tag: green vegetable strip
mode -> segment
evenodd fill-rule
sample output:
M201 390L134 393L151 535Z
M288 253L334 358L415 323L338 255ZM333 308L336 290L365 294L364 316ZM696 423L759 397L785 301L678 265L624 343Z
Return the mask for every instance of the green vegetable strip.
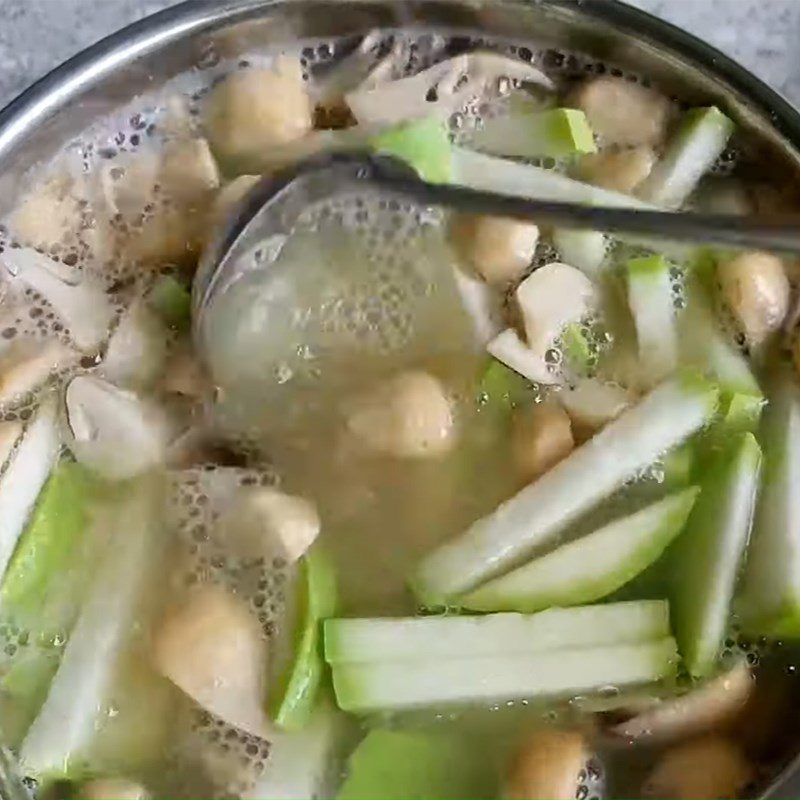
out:
M424 603L445 604L480 584L524 562L536 548L550 541L580 516L615 491L631 476L652 463L666 451L682 442L706 423L716 411L718 392L713 385L693 374L682 374L656 388L637 405L629 409L551 470L502 505L494 512L473 524L465 533L440 547L422 561L412 579L415 590Z

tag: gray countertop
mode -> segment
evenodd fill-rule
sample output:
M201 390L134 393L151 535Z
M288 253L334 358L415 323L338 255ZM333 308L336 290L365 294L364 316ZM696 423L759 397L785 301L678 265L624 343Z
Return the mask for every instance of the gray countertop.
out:
M0 0L0 106L49 69L94 41L135 19L172 4L173 0ZM707 40L741 62L795 102L800 103L800 0L631 0L637 5L670 20Z

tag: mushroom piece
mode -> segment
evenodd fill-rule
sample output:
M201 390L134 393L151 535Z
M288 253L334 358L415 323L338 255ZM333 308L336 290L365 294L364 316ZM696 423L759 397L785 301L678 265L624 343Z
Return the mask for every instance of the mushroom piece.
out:
M181 262L196 253L205 235L205 223L207 214L220 180L218 169L206 139L186 136L167 142L162 151L146 150L118 157L108 162L100 171L101 185L109 213L120 219L118 242L125 257L148 263Z
M312 110L299 61L295 58L281 56L276 61L273 69L245 69L231 73L212 90L206 103L204 120L206 132L215 152L224 162L239 163L260 159L264 150L274 146L286 144L304 136L312 129Z
M72 438L68 444L77 461L106 479L121 480L131 478L164 461L167 442L169 437L166 421L160 409L129 391L121 389L101 379L82 374L72 380L66 390L66 406L68 427Z
M85 782L81 786L77 795L82 800L148 800L151 795L143 785L125 778L116 777L114 778L100 778Z
M535 224L504 217L473 215L456 216L450 232L452 241L464 260L488 283L501 284L509 283L519 278L531 263L539 237L539 229Z
M665 700L611 729L612 734L631 740L658 743L667 742L683 737L704 733L721 727L733 721L742 711L755 686L753 677L746 663L742 660L731 669L685 694Z
M657 145L664 140L672 108L669 99L654 90L621 78L609 77L598 77L583 84L572 94L572 105L584 111L594 132L600 139L603 145L617 145L622 146Z
M4 265L12 285L17 283L38 293L47 300L63 323L75 345L84 352L94 352L106 338L114 313L103 286L88 275L65 266L30 248L7 248L0 256L0 263Z
M485 347L490 341L500 334L504 327L503 312L503 294L495 287L488 284L479 278L467 273L457 266L453 266L456 288L461 298L463 307L471 321L476 343Z
M591 280L579 270L566 264L553 262L538 268L520 284L516 291L516 299L522 313L527 341L530 348L543 356L568 324L582 320L596 305L596 290Z
M404 123L411 119L416 119L433 115L445 118L489 87L495 85L502 79L538 85L552 90L553 85L549 78L534 66L521 60L496 53L478 51L461 54L438 62L420 72L397 80L376 82L374 75L354 90L344 95L348 107L359 124L384 126Z
M277 557L291 564L300 559L315 541L320 531L321 523L315 504L305 498L288 494L270 487L245 487L237 492L228 508L219 521L217 530L221 541L239 555L246 558L264 558L269 564Z
M60 174L50 175L33 186L23 197L9 217L8 225L12 238L20 244L48 252L54 245L76 245L80 242L90 247L95 257L102 258L106 253L106 228L95 219L87 225L87 214L92 208L86 204L87 198L86 186L65 171Z
M78 361L78 353L60 342L54 340L48 341L26 339L13 343L0 357L0 404L13 403L42 386L52 374Z
M552 401L545 402L517 411L512 420L512 451L514 463L521 478L526 482L531 482L547 471L564 458L573 450L575 445L569 416L560 405Z
M645 796L675 800L722 800L738 796L755 774L752 766L735 743L719 736L707 736L682 743L666 751L657 762L644 784L642 792Z
M544 730L529 736L516 755L505 783L503 794L504 800L574 800L579 783L579 773L584 769L588 754L584 737L576 731Z
M178 139L168 142L162 151L158 177L158 184L165 195L179 203L193 205L208 198L220 185L220 173L207 139L200 137Z
M570 417L574 431L578 439L583 440L589 438L598 430L621 414L631 403L630 393L617 384L606 383L595 378L588 378L578 381L575 386L565 388L557 394L557 398Z
M750 251L720 264L718 268L718 277L723 299L741 327L749 343L758 346L781 327L789 309L790 295L790 285L781 259L769 253Z
M270 727L264 709L267 666L267 646L258 621L243 601L222 586L207 584L192 590L180 605L168 611L155 632L152 644L153 660L157 670L208 711L243 731L263 737L269 733Z
M163 372L167 349L166 340L167 332L160 320L147 306L143 301L139 300L132 304L122 318L110 339L99 371L106 379L119 385L135 387L145 386L152 383Z
M544 353L531 349L520 337L516 330L512 328L506 328L487 343L487 352L506 366L518 373L532 382L548 385L563 383L563 375L560 371L550 368Z
M455 443L455 423L450 402L443 386L437 378L423 371L406 371L392 377L365 396L356 400L347 418L347 427L357 440L369 450L386 455L403 458L425 458L439 456L449 451Z
M648 176L657 159L652 147L642 145L638 147L587 154L580 158L577 165L577 175L583 180L595 185L624 193L631 194Z

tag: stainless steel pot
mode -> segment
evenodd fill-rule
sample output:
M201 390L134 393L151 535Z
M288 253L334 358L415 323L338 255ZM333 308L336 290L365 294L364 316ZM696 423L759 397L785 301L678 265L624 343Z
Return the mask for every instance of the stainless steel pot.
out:
M456 35L480 34L584 53L606 64L646 74L688 102L721 104L754 138L766 163L772 164L782 183L800 182L800 114L787 101L738 64L699 39L648 14L614 0L188 0L110 36L54 70L0 112L0 214L5 214L13 203L21 177L29 167L52 154L96 119L217 54L232 57L254 45L358 34L374 28L407 26L444 29ZM800 756L772 785L764 797L792 799L800 796ZM20 795L0 768L0 797L10 799Z

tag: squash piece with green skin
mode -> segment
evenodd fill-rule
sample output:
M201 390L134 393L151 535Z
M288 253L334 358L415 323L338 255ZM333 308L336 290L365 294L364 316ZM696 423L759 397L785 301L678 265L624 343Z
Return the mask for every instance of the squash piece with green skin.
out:
M736 579L751 527L761 463L761 449L752 433L744 433L720 453L706 471L701 494L690 516L685 534L678 540L671 554L672 575L671 608L676 637L686 666L694 677L705 677L712 672L726 631Z
M734 603L744 632L749 635L773 637L800 637L800 484L800 392L791 371L787 368L774 377L768 395L769 403L764 414L761 431L764 454L763 476L741 588Z
M482 583L524 562L539 548L550 542L570 524L621 487L627 478L653 463L662 453L682 443L706 424L716 411L718 400L717 388L693 372L681 374L662 384L564 459L554 468L504 503L492 513L475 522L466 532L431 552L418 567L412 581L417 595L424 603L435 604L461 596Z
M296 619L287 663L282 665L276 680L269 690L270 716L279 727L288 730L298 730L306 725L316 705L324 673L324 661L322 653L322 622L335 614L337 598L336 580L333 566L325 552L316 547L310 550L299 563Z
M54 643L67 638L79 609L83 571L76 575L75 564L89 564L84 544L91 522L91 507L102 485L79 465L71 462L61 462L46 483L12 557L0 588L0 619L27 631L30 646L19 652L0 680L0 685L6 701L3 710L3 733L17 744L44 700L50 682L59 664L61 649Z
M698 495L698 487L691 487L667 497L625 517L620 518L577 540L563 545L555 550L479 587L459 600L462 607L478 611L517 611L530 613L551 607L563 607L593 602L619 589L654 562L682 530Z
M626 264L628 300L636 329L640 368L645 375L645 382L649 385L654 385L671 373L678 364L678 342L672 293L669 262L660 255L632 259Z
M701 177L707 172L722 153L736 125L715 106L703 108L693 108L685 114L677 132L670 142L662 159L655 166L649 176L639 188L637 194L643 199L668 208L679 208L697 185Z
M451 180L452 175L451 158L451 144L446 126L438 119L431 117L426 119L404 123L377 134L369 143L376 153L390 155L403 161L412 166L422 179L431 183L445 183Z
M585 114L578 109L557 108L538 112L519 112L487 119L482 127L476 130L469 144L477 150L506 157L534 158L543 157L561 158L581 154L597 152L594 136Z
M460 800L492 796L494 788L492 770L488 769L484 758L475 758L464 741L452 736L428 732L375 729L370 731L350 758L347 777L337 796L337 800L373 800L378 797L388 800L428 800L433 797L445 799Z

